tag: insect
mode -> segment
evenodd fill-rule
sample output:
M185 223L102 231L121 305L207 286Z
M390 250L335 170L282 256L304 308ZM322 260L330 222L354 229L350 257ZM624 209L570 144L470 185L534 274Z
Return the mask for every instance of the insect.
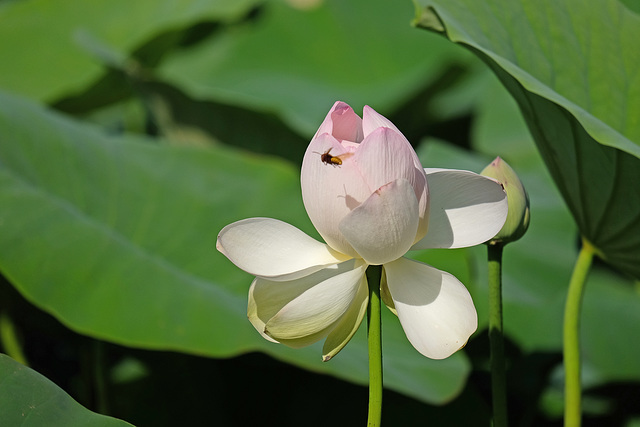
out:
M346 153L336 156L331 156L330 152L332 148L329 148L326 152L322 153L318 153L321 157L321 161L326 164L330 164L336 166L342 165L344 159L351 156L354 153Z

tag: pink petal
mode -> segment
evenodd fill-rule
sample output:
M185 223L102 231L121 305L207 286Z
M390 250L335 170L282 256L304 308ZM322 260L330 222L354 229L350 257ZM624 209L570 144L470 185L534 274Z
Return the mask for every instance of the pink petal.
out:
M401 178L409 180L412 185L415 178L414 165L411 147L401 134L387 128L379 128L366 137L355 152L353 160L363 176L369 187L371 193L383 185Z
M380 127L388 128L400 134L410 147L410 143L392 122L383 116L379 114L369 106L365 106L363 114L363 123L362 125L365 137L367 136ZM422 169L422 165L415 152L412 147L411 151L416 168Z
M406 179L411 184L418 202L418 226L413 243L421 239L427 233L429 201L426 175L412 147L403 135L386 119L368 107L364 109L369 125L382 125L371 131L361 143L357 143L362 137L362 122L349 106L343 103L336 103L318 132L311 142L304 156L301 174L302 194L305 206L312 222L329 246L342 253L356 257L357 253L341 233L338 225L343 218L367 199L375 191L385 185L398 179ZM326 153L338 159L334 164L321 158Z
M362 125L365 137L377 129L383 127L391 129L397 132L397 133L401 133L395 125L389 120L375 111L374 109L367 105L363 108L363 120Z
M427 178L414 150L402 134L389 128L383 127L375 130L366 137L355 152L353 159L372 192L384 185L397 179L407 179L413 188L419 205L419 227L414 242L420 240L427 233L429 204Z
M328 245L341 253L353 256L357 254L339 230L339 222L356 207L369 197L372 191L364 181L362 176L353 162L353 156L344 158L341 165L334 165L323 163L320 155L331 148L331 155L338 156L348 151L334 138L326 133L313 139L308 147L303 160L301 174L301 185L303 201L308 214L313 224Z
M359 142L363 139L362 120L353 110L349 105L343 102L337 101L330 110L314 137L315 138L324 133L328 133L339 141L346 140L346 141Z
M367 200L343 219L339 227L341 232L361 257L369 264L382 264L397 259L406 253L413 244L418 226L419 217L418 212L418 204L413 189L408 181L404 179L399 179L383 186L372 194Z

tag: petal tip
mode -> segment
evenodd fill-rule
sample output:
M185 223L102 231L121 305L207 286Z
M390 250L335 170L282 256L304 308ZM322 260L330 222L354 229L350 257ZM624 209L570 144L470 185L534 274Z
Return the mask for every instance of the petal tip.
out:
M220 236L219 235L216 241L216 249L220 252L224 254L224 248L220 240Z

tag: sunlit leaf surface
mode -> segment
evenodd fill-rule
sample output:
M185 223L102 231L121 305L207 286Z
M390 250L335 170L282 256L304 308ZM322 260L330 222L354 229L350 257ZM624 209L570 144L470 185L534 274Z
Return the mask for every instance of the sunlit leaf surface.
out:
M574 0L537 2L496 0L487 2L467 1L442 2L422 0L416 23L446 35L450 40L468 47L488 64L517 101L546 164L578 224L581 234L597 247L602 257L615 267L640 279L640 183L640 52L637 48L637 41L640 37L640 17L614 0L595 2L586 8Z

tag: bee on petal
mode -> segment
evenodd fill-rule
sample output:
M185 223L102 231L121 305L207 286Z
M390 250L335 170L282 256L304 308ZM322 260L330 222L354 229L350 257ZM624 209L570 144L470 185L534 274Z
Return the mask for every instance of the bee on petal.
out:
M326 164L330 164L334 166L342 165L344 159L350 157L354 153L346 153L336 156L331 155L330 152L332 148L329 148L326 152L320 153L321 161Z

